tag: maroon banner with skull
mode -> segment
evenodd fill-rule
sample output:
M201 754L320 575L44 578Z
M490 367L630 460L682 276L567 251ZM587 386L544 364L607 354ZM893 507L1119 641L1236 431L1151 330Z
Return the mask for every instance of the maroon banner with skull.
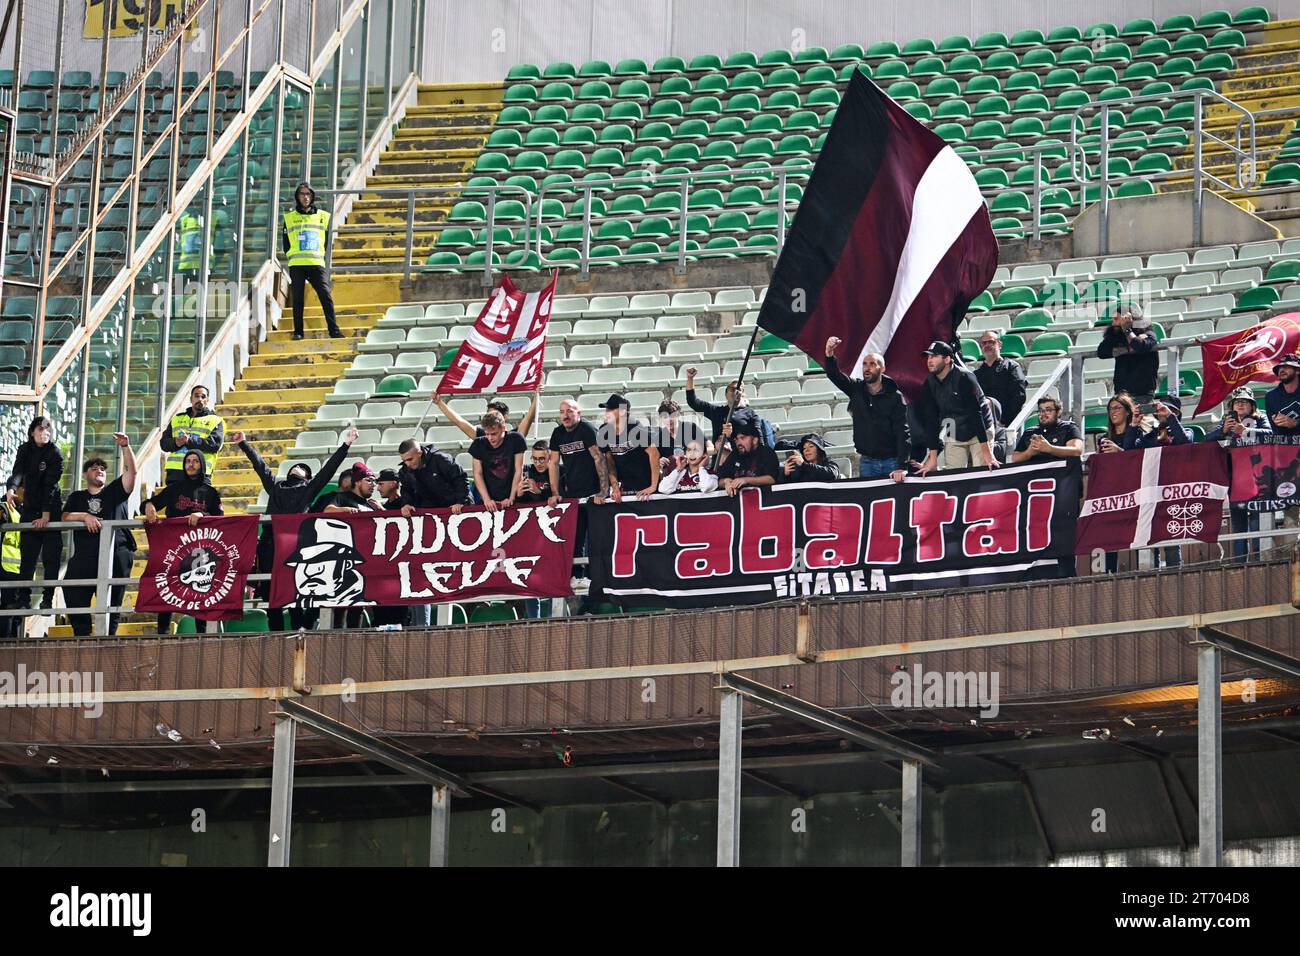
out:
M517 507L489 512L483 507L466 507L458 516L445 509L418 511L408 517L395 512L277 515L272 520L275 548L270 605L308 608L428 604L490 596L514 598L569 597L578 503L565 500L555 506Z
M138 611L182 613L205 621L232 620L242 618L244 589L254 562L259 522L255 515L204 518L193 527L186 518L165 519L146 527L149 555L135 606Z

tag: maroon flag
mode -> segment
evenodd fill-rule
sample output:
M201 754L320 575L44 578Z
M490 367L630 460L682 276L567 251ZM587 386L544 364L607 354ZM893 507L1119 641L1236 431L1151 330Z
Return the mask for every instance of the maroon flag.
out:
M1300 437L1272 434L1258 436L1258 444L1230 448L1232 467L1231 501L1247 511L1279 511L1300 505Z
M436 394L530 391L540 388L547 331L558 271L540 292L526 293L519 289L504 275L481 311L473 328L459 347L455 358L435 390Z
M842 338L839 362L849 376L860 377L866 354L877 351L885 356L892 376L911 397L927 375L922 351L933 339L950 340L972 299L987 287L996 270L998 251L987 208L965 160L858 71L853 72L775 268L757 325L793 343L820 363L829 336Z
M276 558L269 601L272 606L327 607L426 604L486 596L523 597L559 597L572 595L570 580L578 503L566 500L555 506L517 507L489 512L483 507L466 507L458 516L445 509L420 511L408 517L396 512L344 513L275 516L272 522Z
M193 527L186 518L167 519L146 526L149 555L135 604L138 611L183 613L205 621L234 620L243 616L243 589L254 562L258 530L258 517L251 515L222 517L205 517Z
M1260 381L1277 383L1272 369L1280 356L1300 351L1300 313L1289 313L1259 323L1254 326L1202 342L1204 385L1196 411L1198 415L1222 402L1233 390L1249 382Z
M1089 479L1077 526L1075 552L1082 555L1096 550L1113 551L1192 539L1210 543L1217 541L1229 484L1226 453L1217 443L1197 443L1095 455L1089 457Z

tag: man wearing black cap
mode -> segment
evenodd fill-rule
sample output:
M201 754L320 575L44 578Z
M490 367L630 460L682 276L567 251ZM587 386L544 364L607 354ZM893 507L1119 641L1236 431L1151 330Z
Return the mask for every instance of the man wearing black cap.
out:
M726 454L717 472L722 489L734 496L741 488L771 485L776 483L782 469L775 451L770 447L762 443L758 416L748 409L738 409L730 422L723 427L722 437L733 441L734 449Z
M1159 368L1159 357L1156 340L1150 321L1138 306L1130 303L1120 303L1097 348L1097 358L1115 358L1115 367L1113 376L1115 393L1126 392L1140 404L1145 402L1156 390Z
M1300 356L1293 354L1282 355L1272 370L1280 383L1265 395L1264 406L1266 415L1275 433L1282 435L1300 435Z
M242 431L233 432L229 437L244 453L252 465L268 496L265 514L300 514L306 512L323 488L330 483L359 434L354 427L343 435L343 442L315 475L307 463L299 462L290 467L285 479L277 480L273 469L267 465ZM274 544L270 523L262 522L256 557L256 568L259 573L270 573L274 565ZM284 630L284 617L282 608L268 608L268 627L274 631ZM291 625L295 630L309 627L311 622L301 608L290 608ZM256 585L256 593L264 600L269 599L271 582L265 581Z
M999 467L993 448L995 426L981 387L974 374L962 366L954 364L954 351L948 343L935 340L924 352L929 373L922 386L918 410L924 429L928 453L925 461L918 466L918 475L923 476L939 467L949 469L981 466L993 469ZM943 462L939 465L939 453L942 446Z
M383 510L399 511L405 502L401 497L398 470L390 468L380 469L376 479L376 489L383 502Z
M620 502L624 495L633 495L644 501L656 491L660 475L660 453L652 438L651 430L641 422L630 419L630 403L626 397L616 393L599 406L605 410L605 423L598 432L598 441L604 446L610 477L610 500Z

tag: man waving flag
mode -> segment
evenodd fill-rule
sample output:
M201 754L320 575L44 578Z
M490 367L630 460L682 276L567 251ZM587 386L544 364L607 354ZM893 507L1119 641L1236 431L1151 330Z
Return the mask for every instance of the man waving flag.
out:
M980 190L962 158L857 70L840 105L778 261L757 324L818 359L831 335L843 339L843 365L852 377L860 377L867 354L882 353L895 380L914 398L927 372L922 352L932 340L950 341L971 300L989 285L997 265L997 244Z

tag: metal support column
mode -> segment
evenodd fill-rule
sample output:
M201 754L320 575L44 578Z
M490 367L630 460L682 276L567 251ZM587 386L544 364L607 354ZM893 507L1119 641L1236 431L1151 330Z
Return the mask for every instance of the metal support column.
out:
M1198 666L1198 758L1197 762L1199 838L1198 863L1204 867L1216 867L1222 864L1223 828L1222 803L1222 737L1220 683L1220 650L1211 644L1197 644Z
M294 765L297 723L290 715L276 714L275 719L270 824L268 847L268 867L289 867Z
M902 763L902 776L901 867L918 867L922 865L922 795L921 780L922 770L919 762L905 759Z
M720 867L739 867L739 848L741 799L741 714L743 699L739 693L724 689L722 693L719 765L717 849L716 865Z
M1192 139L1193 150L1192 209L1193 216L1192 229L1192 245L1198 247L1203 243L1203 225L1202 220L1204 183L1203 179L1204 147L1203 114L1203 91L1197 90L1193 98L1194 109Z
M98 580L96 586L96 611L92 619L94 636L99 637L108 636L110 622L111 586L108 582L113 576L114 552L117 524L112 521L104 521L98 538L97 551L97 566Z
M446 786L432 788L430 867L445 867L449 865L450 807L451 794Z

